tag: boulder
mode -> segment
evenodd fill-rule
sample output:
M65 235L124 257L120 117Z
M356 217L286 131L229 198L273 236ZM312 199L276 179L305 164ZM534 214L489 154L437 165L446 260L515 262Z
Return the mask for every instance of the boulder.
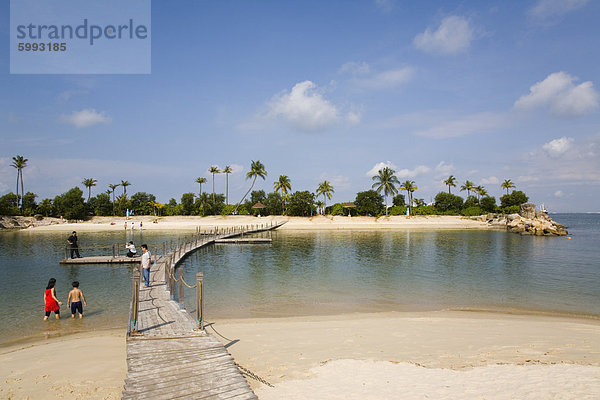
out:
M525 218L534 219L536 218L536 208L535 204L531 203L525 203L520 205L520 208L519 215Z

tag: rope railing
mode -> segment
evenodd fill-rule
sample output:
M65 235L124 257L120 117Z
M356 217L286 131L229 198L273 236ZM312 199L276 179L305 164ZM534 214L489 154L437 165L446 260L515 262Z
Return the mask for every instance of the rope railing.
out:
M178 302L181 309L185 308L184 299L185 293L183 288L196 289L196 315L199 329L204 330L203 309L203 272L197 272L196 277L196 284L192 285L186 282L183 276L183 266L180 265L182 260L191 252L213 243L219 239L247 234L273 230L286 222L275 223L271 222L261 224L221 227L217 226L209 227L196 227L194 234L166 241L152 248L151 254L158 254L161 249L160 263L164 263L164 282L172 300ZM132 300L129 317L128 336L138 334L139 290L140 284L140 268L135 268L133 273Z

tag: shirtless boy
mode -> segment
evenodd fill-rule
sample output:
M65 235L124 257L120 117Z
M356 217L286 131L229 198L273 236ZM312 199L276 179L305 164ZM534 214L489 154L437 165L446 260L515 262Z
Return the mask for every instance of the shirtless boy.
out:
M79 313L80 320L83 316L83 308L82 303L87 306L84 296L82 292L79 288L79 282L75 280L72 284L73 288L69 293L67 301L67 305L71 307L71 318L75 318L75 315L78 310Z

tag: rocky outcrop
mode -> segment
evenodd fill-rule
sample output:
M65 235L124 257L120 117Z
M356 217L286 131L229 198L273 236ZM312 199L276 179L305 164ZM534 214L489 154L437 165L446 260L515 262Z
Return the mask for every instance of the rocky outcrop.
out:
M517 214L511 214L506 217L506 227L509 232L518 233L522 235L551 236L563 236L567 235L567 231L564 226L553 221L546 213L536 211L535 205L531 203L525 203L520 206L520 212Z
M0 216L0 229L23 229L31 227L52 225L66 223L67 221L57 218L48 217L44 217L40 215L36 215L32 217L14 216Z

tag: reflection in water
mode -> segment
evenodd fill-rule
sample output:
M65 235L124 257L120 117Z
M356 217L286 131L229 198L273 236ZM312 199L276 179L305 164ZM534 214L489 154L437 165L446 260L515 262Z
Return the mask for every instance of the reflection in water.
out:
M206 284L206 310L209 315L224 317L285 316L359 311L439 309L456 307L481 308L507 308L557 311L600 315L600 297L595 289L600 280L600 271L595 266L596 255L586 260L575 261L574 248L563 238L545 238L523 237L499 231L417 231L296 231L282 231L275 234L273 245L218 245L211 257L197 257L186 268L186 274L192 275L198 270L204 271ZM579 268L592 278L584 282L578 275ZM591 243L581 240L577 247L588 247Z
M196 271L204 271L206 318L310 315L362 311L442 309L454 307L485 308L513 308L581 313L600 316L600 247L600 215L565 215L554 218L569 226L572 239L524 237L499 231L343 231L282 231L274 233L272 245L215 245L194 253L184 263L185 281L194 283ZM125 326L128 316L133 265L59 265L58 261L64 253L65 234L20 232L0 232L0 296L9 307L0 307L0 341L22 335L61 334L67 332ZM65 302L73 280L79 280L88 302L83 321L70 321L68 308L62 307L63 319L43 323L43 290L50 277L56 277L58 298ZM131 240L139 244L143 241L152 246L178 237L172 232L143 231L143 236L137 231L80 234L81 247L106 246ZM193 291L188 290L185 295L188 310L195 311Z

